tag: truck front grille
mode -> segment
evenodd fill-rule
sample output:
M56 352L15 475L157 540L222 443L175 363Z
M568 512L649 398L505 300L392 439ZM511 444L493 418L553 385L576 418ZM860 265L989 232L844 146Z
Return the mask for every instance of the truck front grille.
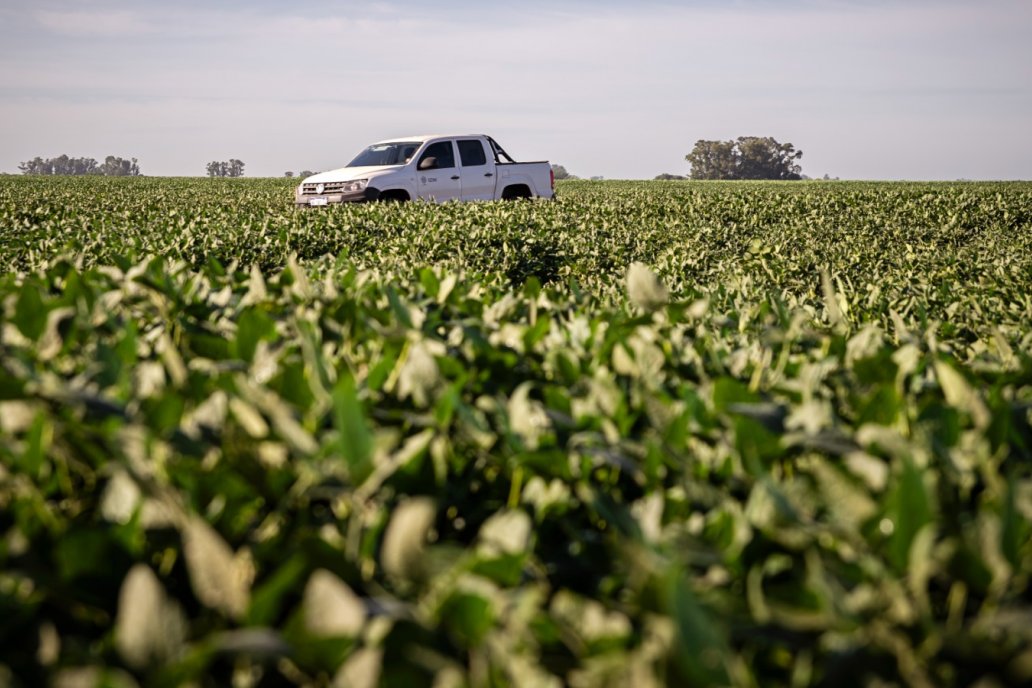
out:
M323 187L322 194L337 194L342 192L343 188L347 182L327 182L320 184ZM302 195L308 196L311 195L318 195L321 193L316 189L320 185L315 183L304 183L302 186Z

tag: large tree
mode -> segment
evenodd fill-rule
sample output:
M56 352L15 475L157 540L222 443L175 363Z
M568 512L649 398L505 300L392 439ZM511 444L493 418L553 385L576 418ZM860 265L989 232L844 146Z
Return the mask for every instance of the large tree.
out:
M206 172L209 177L230 177L234 178L243 176L245 163L237 159L231 159L228 161L215 161L209 162L206 166Z
M745 179L800 180L801 167L795 162L804 154L790 143L780 143L771 137L740 137L732 141L716 141L698 140L686 159L691 166L690 178L695 179L721 179L726 180Z
M114 156L107 156L104 162L98 169L100 174L107 176L139 176L140 172L138 162L136 158L132 158L128 160Z
M554 180L574 179L578 178L568 172L564 166L556 164L551 165L551 169L554 175Z

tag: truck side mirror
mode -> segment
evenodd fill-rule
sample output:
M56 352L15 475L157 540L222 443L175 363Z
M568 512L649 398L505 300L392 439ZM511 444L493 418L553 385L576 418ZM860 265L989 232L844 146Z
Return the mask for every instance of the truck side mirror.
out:
M427 170L435 169L437 166L437 161L436 157L431 156L421 159L418 165L418 170L422 171Z

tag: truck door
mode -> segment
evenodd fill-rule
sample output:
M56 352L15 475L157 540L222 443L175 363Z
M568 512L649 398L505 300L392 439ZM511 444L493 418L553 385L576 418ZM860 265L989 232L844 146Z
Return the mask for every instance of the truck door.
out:
M495 196L496 182L494 162L486 154L483 141L475 138L456 140L460 158L461 194L462 200L493 200Z
M460 172L456 164L453 142L448 140L431 143L419 157L416 168L417 197L422 199L442 202L460 198Z

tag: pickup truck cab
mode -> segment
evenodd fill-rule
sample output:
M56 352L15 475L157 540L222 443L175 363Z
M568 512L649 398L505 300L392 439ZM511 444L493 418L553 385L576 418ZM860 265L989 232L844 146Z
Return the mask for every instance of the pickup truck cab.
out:
M322 206L336 203L379 200L405 201L419 199L437 202L531 198L552 198L554 194L554 176L548 161L516 163L489 135L421 135L400 137L375 143L365 149L345 167L317 174L304 179L294 192L297 206Z

